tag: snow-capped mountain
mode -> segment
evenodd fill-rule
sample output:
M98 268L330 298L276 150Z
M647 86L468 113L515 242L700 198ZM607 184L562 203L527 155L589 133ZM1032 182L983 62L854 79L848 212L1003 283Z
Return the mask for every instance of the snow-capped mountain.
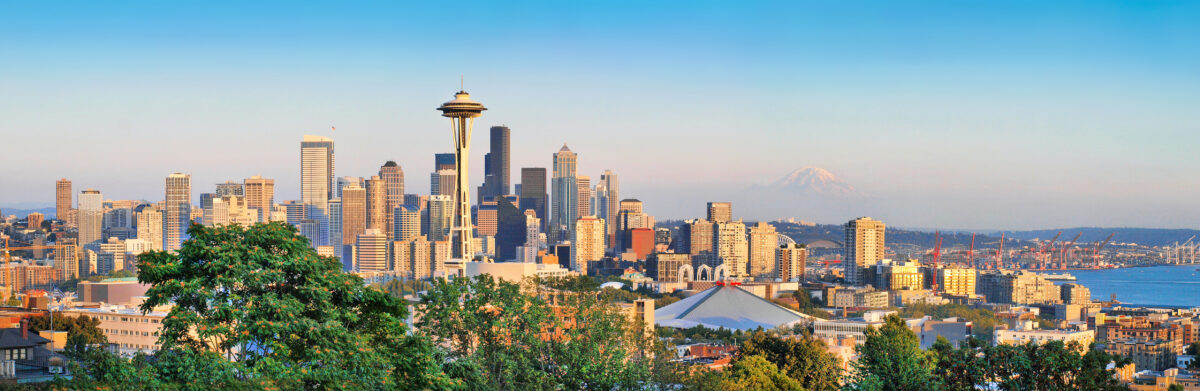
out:
M796 170L792 172L770 185L768 188L802 194L811 194L833 196L840 196L861 195L855 188L828 171L818 167L807 166Z

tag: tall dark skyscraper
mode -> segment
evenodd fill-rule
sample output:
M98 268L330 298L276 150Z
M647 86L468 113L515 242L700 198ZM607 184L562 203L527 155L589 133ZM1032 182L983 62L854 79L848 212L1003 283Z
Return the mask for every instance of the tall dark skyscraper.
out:
M542 229L544 230L548 221L546 213L546 207L548 196L546 191L547 183L547 169L538 167L540 168L521 168L521 189L519 201L519 206L522 211L527 210L534 210L537 216L542 222Z
M510 129L505 126L495 126L490 128L490 150L485 156L485 178L483 183L479 188L479 202L481 203L485 200L491 200L497 196L510 194Z
M436 153L435 156L435 164L434 171L442 170L446 169L450 170L454 170L456 167L456 159L454 153Z

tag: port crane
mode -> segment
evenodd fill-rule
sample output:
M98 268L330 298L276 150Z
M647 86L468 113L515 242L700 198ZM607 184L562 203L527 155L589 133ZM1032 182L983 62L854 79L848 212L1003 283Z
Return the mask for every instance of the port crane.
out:
M1094 247L1092 257L1092 265L1094 266L1099 264L1100 256L1100 252L1111 240L1115 234L1115 232L1110 234L1108 237Z
M1082 231L1076 235L1067 243L1061 248L1059 260L1060 260L1060 267L1065 268L1067 264L1068 260L1067 259L1070 249L1082 235Z
M1039 268L1045 269L1046 257L1044 257L1045 251L1051 247L1055 243L1062 232L1060 231L1053 236L1051 240L1040 248L1037 252L1036 256L1036 260L1039 264Z

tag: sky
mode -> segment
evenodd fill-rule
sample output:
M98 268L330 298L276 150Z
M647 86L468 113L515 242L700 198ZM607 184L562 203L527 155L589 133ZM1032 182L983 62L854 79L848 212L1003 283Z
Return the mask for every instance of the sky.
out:
M1014 1L712 2L708 1L500 2L160 2L28 1L0 0L0 205L53 204L54 180L69 177L77 190L95 187L111 199L162 199L165 175L178 171L192 174L194 198L220 182L258 175L276 179L276 202L299 197L299 142L305 133L334 137L338 176L371 176L388 159L404 167L408 192L427 193L433 153L453 150L448 121L434 109L457 91L462 76L467 91L489 108L478 121L471 160L473 184L481 182L487 126L503 124L512 128L512 170L515 184L521 167L550 167L551 155L565 143L579 155L579 173L596 179L608 168L620 176L622 197L639 197L659 219L702 217L705 201L734 200L735 215L751 219L797 218L833 224L866 214L898 226L1006 229L1093 226L1200 228L1200 22L1200 2ZM871 197L837 209L815 202L761 202L752 197L754 190L804 166L823 167Z

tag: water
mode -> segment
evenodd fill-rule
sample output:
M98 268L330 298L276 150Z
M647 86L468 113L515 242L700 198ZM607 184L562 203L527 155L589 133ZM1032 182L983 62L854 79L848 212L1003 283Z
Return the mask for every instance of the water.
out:
M1199 265L1187 266L1163 266L1111 269L1070 271L1077 279L1076 283L1086 286L1090 290L1093 301L1108 301L1112 293L1117 294L1117 300L1125 304L1172 306L1183 307L1200 307L1200 276ZM1060 284L1073 281L1055 281Z

